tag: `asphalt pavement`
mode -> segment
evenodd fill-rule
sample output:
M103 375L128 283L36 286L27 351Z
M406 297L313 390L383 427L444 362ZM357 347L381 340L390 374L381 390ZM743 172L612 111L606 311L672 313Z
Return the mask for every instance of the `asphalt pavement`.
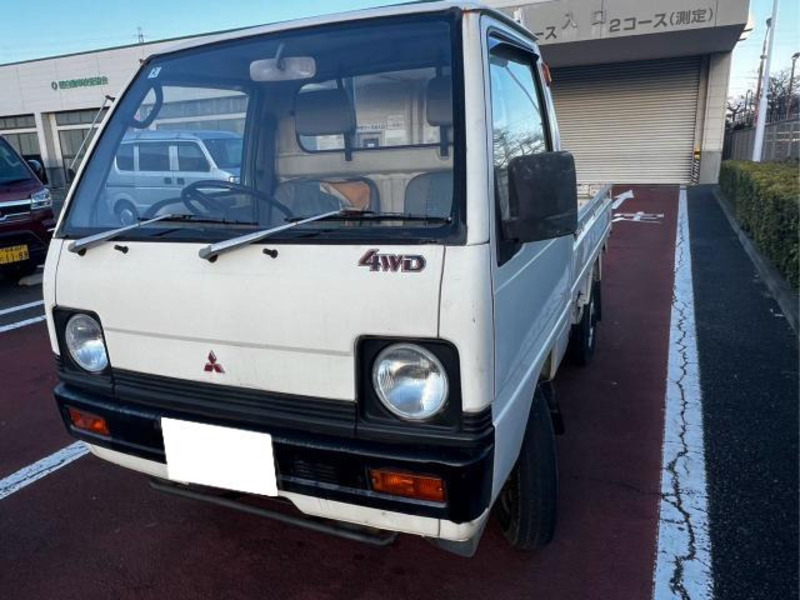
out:
M713 567L717 597L727 600L773 599L787 600L798 597L798 340L728 223L708 185L689 189L689 214L692 245L696 320L704 412Z

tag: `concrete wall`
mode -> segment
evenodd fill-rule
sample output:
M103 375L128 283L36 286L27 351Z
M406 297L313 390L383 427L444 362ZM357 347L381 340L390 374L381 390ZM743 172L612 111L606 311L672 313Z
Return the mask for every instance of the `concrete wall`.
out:
M637 53L640 59L687 55L731 50L748 19L749 0L624 0L485 0L487 4L511 15L521 11L525 25L537 35L540 45L547 46L547 60L554 66L567 66L605 62L634 60Z
M732 52L711 54L708 58L708 70L705 83L705 104L701 113L702 123L700 170L699 183L716 183L718 178L724 141L726 104L731 64Z
M106 95L116 97L138 68L140 60L151 54L173 45L174 41L137 45L106 50L4 65L0 65L0 116L31 114L35 116L40 152L51 183L57 187L66 183L55 116L55 112L77 110L97 110L103 105ZM70 87L58 85L62 81L93 79L102 78L103 84L97 85Z
M174 44L170 42L129 46L120 48L6 65L0 65L0 116L92 108L100 107L106 94L116 96L138 67L140 59ZM98 77L107 77L108 84L104 85L58 89L53 89L53 82Z

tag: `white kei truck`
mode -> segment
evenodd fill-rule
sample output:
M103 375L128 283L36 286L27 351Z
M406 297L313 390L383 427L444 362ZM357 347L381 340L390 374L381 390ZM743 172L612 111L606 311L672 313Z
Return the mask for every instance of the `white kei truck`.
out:
M611 188L580 195L573 158L561 146L546 67L532 34L511 19L478 3L437 1L401 5L224 33L146 58L96 135L69 194L45 263L44 290L48 329L60 377L54 394L65 426L100 458L146 474L154 488L368 543L385 546L400 532L422 536L448 551L471 557L492 512L510 543L521 551L542 547L554 535L558 481L555 438L562 425L551 382L566 355L586 364L595 347L603 256L611 226ZM228 149L241 172L229 180L199 176L212 170L206 159L177 136L130 147L138 131L235 132L242 141ZM122 223L108 200L110 174L128 168L133 174L128 192L149 208L132 223Z

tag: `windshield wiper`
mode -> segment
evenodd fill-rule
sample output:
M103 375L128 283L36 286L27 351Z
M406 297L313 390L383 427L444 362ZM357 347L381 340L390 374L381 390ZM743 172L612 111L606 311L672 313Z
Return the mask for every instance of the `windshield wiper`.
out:
M327 219L336 221L340 220L345 221L351 220L376 221L410 221L437 222L448 223L452 221L451 217L436 216L430 215L409 214L396 212L377 212L369 210L348 210L339 211L339 213ZM286 221L299 221L304 217L295 217Z
M167 222L176 221L181 221L204 224L245 225L255 225L254 221L246 221L230 220L223 217L221 218L213 218L203 217L192 214L176 214L172 215L167 215L168 218L162 220Z
M117 237L122 234L135 229L157 222L170 219L180 219L183 215L165 214L133 224L106 231L79 239L70 243L67 248L70 252L83 255L87 249L100 245Z
M338 210L320 214L298 220L295 220L287 224L276 227L247 234L203 247L199 252L200 257L213 263L219 255L229 252L259 241L277 233L300 226L306 223L328 219L347 213L349 211L343 210Z

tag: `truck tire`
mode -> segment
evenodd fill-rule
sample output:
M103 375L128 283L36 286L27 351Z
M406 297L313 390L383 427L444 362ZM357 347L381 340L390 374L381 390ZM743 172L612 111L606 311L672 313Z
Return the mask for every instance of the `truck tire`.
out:
M553 539L557 518L557 502L558 476L555 437L547 402L541 391L537 388L519 458L497 501L495 510L502 532L512 547L522 551L532 551L543 547Z
M597 325L601 315L601 281L595 281L592 286L592 290L589 301L584 307L580 322L574 325L570 334L569 351L572 362L580 366L585 366L590 363L595 351L597 339Z

